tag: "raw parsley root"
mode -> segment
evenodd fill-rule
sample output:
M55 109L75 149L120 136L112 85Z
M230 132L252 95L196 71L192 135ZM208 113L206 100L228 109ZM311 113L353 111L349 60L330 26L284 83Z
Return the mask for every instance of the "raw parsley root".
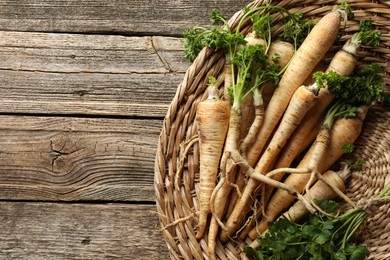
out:
M334 121L333 126L330 132L327 146L326 155L321 159L317 156L321 156L318 152L319 148L323 147L322 141L324 141L321 137L317 138L317 142L313 143L303 158L296 167L296 169L306 169L308 173L295 174L295 173L289 175L284 181L285 184L293 188L300 193L303 193L307 184L310 179L310 168L314 165L319 173L323 173L325 171L339 159L344 152L342 148L346 144L354 143L360 134L362 129L364 119L368 110L367 105L358 109L357 116L350 118L339 118ZM293 202L295 197L283 190L277 189L275 193L271 198L265 210L265 214L261 220L249 233L249 237L254 240L259 235L263 233L267 228L267 223L276 219L282 211L287 209Z
M232 54L232 65L237 69L237 75L230 88L229 89L230 99L232 102L230 113L230 119L228 133L226 139L224 150L220 163L221 175L220 181L217 187L213 192L211 201L213 217L210 227L209 236L209 255L213 256L215 254L214 250L215 246L215 239L217 235L218 227L217 222L220 222L226 202L227 197L231 187L226 178L227 174L226 173L227 163L231 152L238 150L238 144L240 131L241 113L242 103L245 97L250 90L251 74L256 63L262 64L267 61L267 57L264 51L263 46L259 45L247 45L242 47L236 52Z
M272 80L279 71L279 67L271 63L263 46L264 45L250 45L241 46L237 51L231 54L231 60L235 73L229 91L230 99L232 103L229 127L224 150L220 165L221 171L221 177L220 182L215 190L214 190L211 203L215 206L213 212L213 218L210 226L209 237L209 255L212 256L215 254L215 240L217 236L218 226L216 222L220 222L220 219L223 215L226 203L231 187L230 182L234 181L234 175L229 172L229 176L233 180L227 180L227 172L228 160L231 152L238 151L238 145L240 133L242 105L245 97L255 89L259 89L260 85L267 81ZM251 75L257 75L253 83ZM262 72L268 70L267 74Z
M327 87L332 95L336 100L332 106L328 110L319 133L314 144L315 149L311 160L308 165L308 168L312 171L310 179L306 185L306 192L314 180L315 174L319 162L324 156L327 151L330 138L330 133L335 119L341 117L354 117L359 106L369 105L375 101L380 100L382 95L383 80L377 73L380 71L379 66L373 64L364 68L357 70L353 75L344 77L332 71L328 72L327 74L322 72L315 73L315 78L317 79L317 83L321 85L325 77L327 85Z
M316 183L308 190L310 191L303 196L310 201L316 201L321 202L327 200L333 199L338 196L331 187L335 187L342 192L346 189L344 184L350 174L350 171L348 167L345 167L342 171L336 172L330 170L324 173L323 178L327 181L317 180ZM288 219L295 222L303 218L309 212L303 204L299 201L298 201L293 205L282 215Z
M276 168L285 167L289 167L295 158L313 141L315 137L309 134L319 125L320 118L323 112L330 104L333 101L334 97L328 88L324 87L323 81L319 82L317 80L317 83L320 87L317 101L302 120L302 123L297 128L285 146L278 161L275 166ZM360 31L354 35L351 39L346 42L340 51L335 54L325 72L318 72L316 73L318 80L322 77L326 80L327 74L336 75L340 75L340 78L350 75L355 69L357 62L356 54L362 44L367 44L367 41L371 41L375 42L375 46L379 43L380 31L373 31L372 24L370 21L361 22ZM376 74L366 75L366 77L373 77L378 82L373 84L381 85L382 83ZM281 174L275 178L279 179L284 176ZM362 40L363 36L361 35L366 35L364 41ZM360 80L365 78L359 77ZM356 84L351 82L351 85Z
M244 98L241 111L242 111L240 140L242 140L239 149L242 155L246 158L246 153L253 141L258 131L261 126L265 107L264 99L265 89L269 92L274 87L282 72L281 68L285 67L295 51L291 44L281 41L275 41L270 46L267 52L268 62L261 64L257 64L256 70L252 72L251 83L251 92ZM237 169L229 165L228 168L229 183L235 183L237 189L233 189L230 199L230 203L226 211L228 216L229 215L239 195L236 190L241 190L244 185L245 179L243 174L238 174L236 179ZM250 33L245 38L247 45L251 45L261 42L265 43L264 39L256 38L254 37L254 33ZM227 199L228 192L223 193L219 196L224 196L225 202ZM231 190L231 185L227 185L226 190ZM267 102L270 98L265 97Z
M339 31L342 14L340 11L334 11L321 19L311 31L303 43L293 57L271 99L264 116L263 122L256 139L248 153L247 158L250 166L255 165L263 149L281 118L294 92L305 80L316 65L321 60L336 38ZM226 223L229 230L221 233L221 241L227 241L230 235L237 230L244 221L244 217L249 211L253 203L253 194L259 184L257 180L249 179L248 183L244 189L242 196L238 200L234 209ZM264 172L263 169L259 172Z
M226 41L225 48L226 57L232 73L227 74L232 77L228 87L229 99L232 104L230 112L230 117L229 128L222 157L220 162L221 176L218 186L215 188L211 197L211 210L213 214L210 226L209 235L209 254L211 258L215 255L215 240L217 236L218 228L221 223L220 219L223 215L226 203L231 187L230 182L235 180L228 180L227 177L228 160L231 152L238 151L238 144L240 135L240 131L242 111L242 105L246 96L265 82L274 79L275 75L279 73L279 67L273 64L273 60L268 57L267 53L268 49L264 45L258 44L243 44L237 45L236 36L231 37L232 43L227 42L231 38L227 37L223 40ZM256 75L254 82L252 82L252 75ZM235 32L233 35L240 34ZM228 173L231 178L232 174ZM267 70L267 73L262 72ZM201 235L196 238L201 238ZM264 28L269 29L269 27Z
M200 160L200 194L199 196L200 208L197 238L201 238L206 228L207 218L208 214L211 212L210 203L211 194L215 188L220 159L222 152L228 127L230 112L229 104L225 101L219 100L218 91L212 84L209 89L209 98L199 103L196 110L196 122L199 138Z
M282 148L288 140L291 135L307 111L313 106L316 99L316 95L305 86L300 86L295 92L292 97L280 123L264 153L261 157L257 165L256 169L261 172L268 172L271 168ZM262 201L261 205L265 208L265 194L263 193L261 197ZM258 191L262 191L259 188Z
M248 161L251 165L255 165L261 154L266 143L283 114L288 105L288 102L297 88L304 82L318 62L322 59L326 52L332 45L339 31L342 14L338 11L334 11L321 19L306 37L305 41L294 55L289 65L283 75L271 99L265 114L263 126L260 130L254 143L248 153Z
M230 77L225 79L225 84L228 90L229 99L232 104L230 115L229 129L227 135L223 154L220 162L221 176L218 186L215 188L211 197L211 211L213 215L210 226L209 235L209 256L214 256L215 240L217 235L218 227L217 223L222 224L220 220L222 216L231 187L230 182L234 181L234 176L230 171L228 164L228 160L231 152L238 150L238 145L241 121L243 100L253 91L257 93L256 89L260 88L262 84L268 81L277 81L281 73L275 57L269 57L268 53L272 48L270 42L271 39L265 35L271 36L271 23L270 16L265 15L263 20L260 16L256 16L256 33L262 33L266 40L259 41L263 44L252 44L257 39L247 42L245 38L241 41L241 35L238 31L232 32L229 28L219 29L223 31L215 34L223 37L219 40L216 40L211 37L212 41L206 41L213 44L215 49L222 49L226 55L226 64L225 76ZM259 19L262 19L263 26L259 27ZM225 177L228 176L233 179L229 180ZM229 174L227 174L227 168L229 168ZM199 235L198 240L203 236Z

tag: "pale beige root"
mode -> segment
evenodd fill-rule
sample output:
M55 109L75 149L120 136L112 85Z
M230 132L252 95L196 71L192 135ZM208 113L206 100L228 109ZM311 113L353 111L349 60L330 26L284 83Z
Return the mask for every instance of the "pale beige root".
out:
M334 191L331 186L335 187L339 190L343 192L345 191L344 181L340 175L336 172L332 171L326 171L322 176L328 182L326 183L323 181L319 180L310 188L309 193L307 193L303 196L309 201L315 200L319 202L325 201L326 200L333 199L338 195ZM289 219L294 222L299 220L307 214L308 214L308 211L304 205L299 201L298 201L288 209L289 210L282 214Z
M356 204L346 195L337 187L331 184L328 179L324 178L325 177L317 172L316 177L317 175L317 179L323 182L329 186L336 195L345 201L351 206L354 208L356 207Z
M333 97L326 88L322 88L319 93L318 99L312 108L307 113L301 123L297 128L283 149L277 163L276 162L275 168L285 167L289 167L295 158L311 144L316 137L313 133L318 130L323 112L329 105L333 101ZM352 73L357 63L357 60L355 56L358 46L355 44L351 44L349 40L344 46L342 50L338 51L332 59L325 72L334 71L341 75L346 76ZM265 194L271 194L272 190L271 186L266 188ZM283 174L274 177L276 180L280 180L283 176ZM267 197L264 201L268 201Z
M316 99L316 95L306 86L301 86L296 91L293 96L281 123L256 167L256 170L263 173L268 172L280 151L291 135L296 127L305 114L313 105ZM237 231L244 221L244 217L249 211L253 204L253 199L257 194L255 192L259 185L258 181L251 178L244 189L242 196L238 199L235 207L226 223L226 227L228 227L229 231L223 231L221 237L221 241L226 241L233 232Z
M250 221L245 222L245 227L242 228L239 233L238 238L241 240L245 240L245 239L248 235L248 234L252 229L256 223L258 219L262 216L263 212L263 208L266 206L264 204L260 204L261 208L255 209ZM282 172L283 173L308 173L310 169L305 169L285 168L279 168L281 169L276 169L271 171L266 174L266 176L270 178L275 179L274 176L277 175ZM269 185L264 185L262 186L270 187L274 190L274 187ZM264 194L260 195L264 197Z
M275 170L273 171L272 176L269 176L278 181L282 179L287 172L283 171L283 168L290 167L295 158L307 147L312 144L318 134L321 124L320 120L312 130L306 136L302 136L302 140L299 142L288 142L283 149L277 161L274 166ZM264 189L263 194L265 194L264 199L264 205L266 206L272 194L274 188L265 184L263 188ZM291 144L288 146L286 145ZM309 172L309 170L306 171Z
M225 58L224 71L223 69L224 77L224 81L223 96L223 100L227 101L230 105L232 103L231 99L229 95L229 89L231 88L232 84L232 64L229 56L227 55Z
M246 136L243 139L240 145L239 150L242 156L246 157L246 153L248 149L248 148L252 143L258 131L261 126L263 119L264 112L263 101L262 97L261 90L257 89L256 88L251 96L253 99L253 103L255 111L254 112L254 119L250 127L247 132Z
M309 164L316 165L317 172L322 173L328 169L340 158L343 153L343 146L346 144L353 144L360 134L362 129L364 119L368 110L368 107L361 107L358 111L358 115L353 118L342 118L336 119L330 133L330 139L326 154L320 161L316 162L312 158L316 147L316 143L313 144L299 164L296 168L309 168ZM267 229L267 223L276 219L280 213L291 205L295 198L283 190L278 189L275 194L271 197L262 220L258 224L249 234L250 239L254 239ZM310 178L310 174L291 174L286 179L284 183L302 193L304 190L306 185Z
M243 140L248 133L250 127L255 117L255 110L253 102L253 94L249 93L244 99L241 106L242 117L241 121L240 132L239 140Z
M318 99L312 108L307 113L285 146L280 157L285 162L280 162L281 166L277 165L274 167L289 167L291 162L316 138L308 133L315 127L320 126L321 117L323 113L333 100L333 97L327 88L322 88L319 93ZM344 49L352 50L348 48L349 44L345 44L343 49L337 52L331 61L325 72L333 71L343 76L346 76L352 73L357 63L357 60L354 54L350 52L346 52Z
M272 63L276 64L281 68L287 65L289 61L294 53L294 48L292 44L282 41L279 40L271 42L267 55L268 59L273 62ZM242 115L241 136L243 139L250 127L250 126L254 119L254 106L257 106L252 104L252 94L250 93L244 100L242 106ZM267 82L262 85L258 86L258 90L261 89L261 93L262 95L266 94L267 102L268 102L274 90L275 86L273 83ZM247 45L263 45L266 49L266 43L264 39L260 38L256 38L253 32L250 32L245 38ZM256 75L252 74L252 82L254 82ZM274 60L277 55L278 59Z
M341 21L341 13L338 11L333 11L322 18L314 27L293 57L289 65L283 75L271 99L264 116L263 126L260 131L248 154L247 158L250 165L255 165L274 129L280 120L294 92L306 79L310 74L314 68L323 58L325 54L332 45L338 34Z
M333 125L331 132L331 137L327 152L325 158L321 161L317 167L318 171L322 172L328 169L343 153L342 147L346 144L353 144L361 132L365 118L367 114L369 107L367 106L363 106L358 109L357 116L352 118L342 118L336 119ZM343 140L342 143L338 141Z
M228 130L225 142L223 154L221 159L220 166L222 178L225 178L227 173L228 164L228 160L232 151L234 151L238 150L238 142L240 135L240 128L242 116L241 111L231 108L230 113L230 117Z
M309 194L305 194L304 197L309 201L315 199L319 202L335 198L337 194L334 189L344 192L345 188L345 181L347 176L343 175L338 172L330 171L326 171L322 176L323 180L318 180L311 188ZM295 204L290 207L288 211L284 212L282 216L283 216L294 222L299 220L309 213L309 212L305 206L301 201L297 201ZM254 240L250 246L253 248L257 248L261 246L258 241ZM267 228L261 235L264 235L268 230Z
M254 89L253 96L254 101L253 101L255 108L255 117L251 125L247 134L240 144L239 150L242 156L246 159L246 152L248 148L253 141L258 131L261 126L264 113L263 103L261 94L258 89ZM230 196L229 203L224 217L228 218L233 210L235 204L238 198L242 196L241 192L243 188L246 181L246 176L241 171L234 168L234 173L235 178L234 182L235 188Z
M200 162L200 191L199 198L200 208L198 226L200 226L196 235L197 239L202 238L207 225L206 226L208 214L211 212L210 205L210 197L216 185L216 182L219 165L223 147L228 129L230 113L230 105L226 102L218 99L217 90L210 88L210 94L208 99L199 103L196 112L196 123L198 131L199 140Z
M229 184L234 182L235 175L230 175L230 170L229 166L233 163L228 163L230 158L231 153L238 150L238 142L240 134L241 116L241 111L238 111L232 108L230 112L230 118L229 127L226 139L223 155L221 161L220 167L221 171L221 175L220 180L217 186L213 191L210 200L211 211L212 215L212 219L210 224L208 236L209 256L214 258L215 252L216 240L218 232L220 225L223 229L224 226L221 220L225 211L226 206L229 193L232 186Z
M266 106L271 98L275 89L275 85L270 82L265 82L261 87L260 93L262 98L262 104L254 102L255 112L255 117L250 128L248 134L243 142L243 145L240 150L246 158L246 152L255 139L258 132L262 124L264 115L264 110ZM281 57L275 62L281 68L287 65L294 53L294 47L289 43L281 41L276 41L271 43L268 54L270 58L277 56ZM235 204L237 200L240 197L238 192L232 192L229 205L225 215L228 218L232 212ZM245 175L238 171L235 183L238 191L242 191L245 185L246 181ZM260 41L256 39L253 39L253 34L246 37L250 39L251 44L263 44L264 40Z
M262 106L261 104L257 104L254 101L254 106L246 102L245 101L243 108L250 112L245 115L243 110L242 130L242 134L249 131L249 135L244 138L244 145L248 146L248 143L251 143L258 129L261 124L263 111L261 110ZM281 57L276 61L279 66L285 66L290 59L293 54L294 50L293 46L288 43L280 41L272 43L269 50L268 55L269 58L274 60L274 56L277 55ZM249 45L259 44L266 45L264 39L254 38L252 33L247 35L246 39ZM235 184L235 188L236 192L233 192L232 197L237 197L242 187L242 182L245 181L238 176ZM229 165L226 167L231 170L232 175L236 175L236 167ZM255 116L253 120L253 107L255 107ZM248 128L248 127L252 121L252 125ZM249 100L247 96L246 100Z
M306 193L308 192L310 187L313 183L315 180L315 178L317 170L317 166L323 159L323 158L327 152L328 146L330 142L330 129L326 127L322 126L318 135L313 145L313 151L307 167L311 170L310 176L305 186Z

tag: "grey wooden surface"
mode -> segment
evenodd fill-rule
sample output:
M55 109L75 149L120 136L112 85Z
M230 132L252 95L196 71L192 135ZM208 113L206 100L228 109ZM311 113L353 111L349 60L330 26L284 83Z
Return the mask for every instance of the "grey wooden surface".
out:
M162 121L177 87L190 63L183 58L181 32L192 25L209 25L208 14L211 8L217 7L229 16L250 1L193 1L155 0L151 1L109 0L30 0L8 1L0 0L0 229L0 259L169 259L169 253L161 233L156 212L153 183L155 154Z

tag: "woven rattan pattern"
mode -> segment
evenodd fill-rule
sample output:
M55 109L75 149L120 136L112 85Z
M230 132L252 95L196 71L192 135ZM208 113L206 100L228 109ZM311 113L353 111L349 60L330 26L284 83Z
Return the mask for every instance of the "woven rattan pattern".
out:
M176 220L188 216L188 220L169 227L163 230L163 234L170 251L172 259L207 259L207 243L203 238L200 242L195 239L196 221L194 214L199 208L197 195L199 191L198 184L199 152L196 142L184 157L184 144L190 142L197 132L194 122L196 106L202 100L206 98L205 88L207 78L211 75L217 76L219 84L223 82L222 70L224 63L223 55L204 49L188 69L183 80L179 85L175 96L172 101L164 121L158 145L155 164L155 189L157 208L162 228L172 223ZM372 108L367 117L362 134L356 144L355 154L365 160L364 168L360 171L353 172L351 180L347 184L347 194L355 201L372 196L378 192L390 179L390 112L379 108ZM389 91L390 80L388 63L390 56L390 1L376 1L354 0L349 2L355 12L355 19L348 22L345 30L346 35L340 40L344 41L358 29L358 20L371 18L378 29L382 31L381 44L378 48L363 48L359 55L359 60L363 63L376 62L383 68L386 85L386 91ZM375 259L390 259L390 206L383 206L369 218L361 233L365 243L371 251L370 258ZM312 18L320 18L331 10L338 1L289 1L274 1L273 4L285 7L294 12L299 11ZM226 244L217 243L217 256L222 259L239 259L243 257L240 247L242 242L232 241ZM232 27L235 27L242 14L240 10L229 21ZM179 181L179 186L175 186L176 173L179 167L183 168ZM263 1L253 1L249 6L260 6ZM329 52L337 51L337 47Z

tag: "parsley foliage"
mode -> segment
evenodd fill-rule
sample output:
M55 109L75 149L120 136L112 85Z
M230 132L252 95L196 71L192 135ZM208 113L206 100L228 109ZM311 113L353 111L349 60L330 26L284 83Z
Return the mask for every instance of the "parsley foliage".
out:
M352 75L348 76L342 76L333 71L327 73L321 72L315 72L313 75L316 80L318 86L322 87L326 86L335 99L342 100L344 103L356 106L364 105L368 105L375 101L380 101L383 96L384 79L378 74L381 70L380 66L376 64L370 64L370 65L356 69Z
M312 29L315 26L316 22L315 20L305 19L303 19L303 14L301 13L296 13L290 15L289 19L284 26L284 30L283 31L280 35L281 39L287 41L292 41L296 49L298 49Z
M359 23L359 31L355 36L358 40L360 42L363 44L368 45L373 47L377 47L379 45L380 41L381 32L373 29L373 25L372 20L361 20Z
M256 250L245 246L244 251L250 259L263 260L263 259L278 260L294 260L298 259L305 260L313 259L336 260L355 260L359 259L363 260L368 253L368 249L353 242L349 242L356 230L355 227L360 225L366 217L366 213L362 209L352 210L336 218L329 217L318 213L309 215L308 219L302 223L296 223L292 222L286 218L281 218L274 222L270 222L268 232L257 239L262 246ZM328 200L320 203L320 207L330 213L335 213L338 206L336 202Z

